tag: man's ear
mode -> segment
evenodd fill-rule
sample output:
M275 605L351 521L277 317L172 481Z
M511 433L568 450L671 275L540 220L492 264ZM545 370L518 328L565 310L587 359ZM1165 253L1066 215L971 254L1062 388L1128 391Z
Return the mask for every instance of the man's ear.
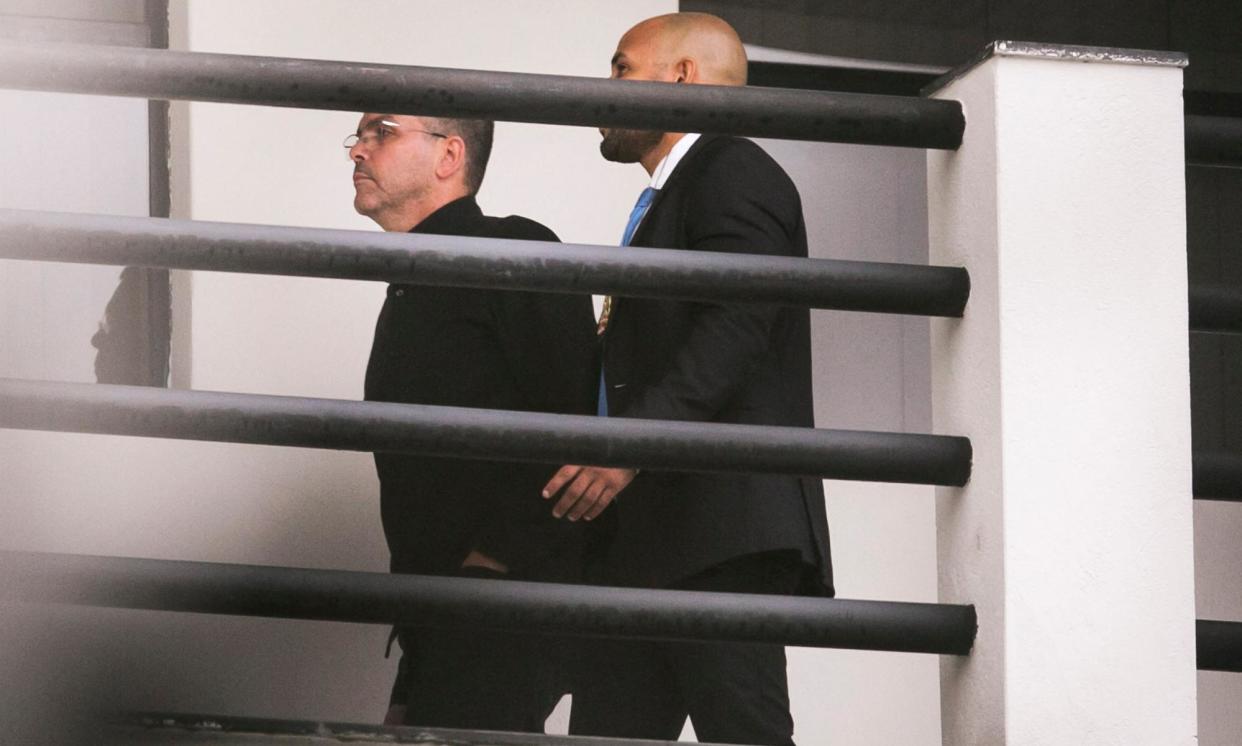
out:
M674 82L679 83L696 83L700 82L698 78L698 70L696 61L689 58L684 58L673 64L673 74Z
M455 134L444 138L444 147L436 166L435 173L438 179L446 180L451 178L460 171L464 170L466 158L466 148L463 139Z

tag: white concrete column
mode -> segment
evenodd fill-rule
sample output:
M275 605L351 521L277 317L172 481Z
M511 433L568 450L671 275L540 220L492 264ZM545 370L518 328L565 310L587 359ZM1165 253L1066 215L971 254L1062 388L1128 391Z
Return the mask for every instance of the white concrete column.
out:
M997 42L981 60L950 79L934 96L963 101L967 123L964 144L958 151L928 154L930 262L968 267L974 289L964 319L932 321L933 404L935 431L970 436L975 448L973 479L965 489L941 489L936 493L941 602L974 603L979 611L978 641L970 658L944 658L941 669L943 742L955 746L1102 744L1172 746L1196 743L1195 659L1182 103L1182 54Z

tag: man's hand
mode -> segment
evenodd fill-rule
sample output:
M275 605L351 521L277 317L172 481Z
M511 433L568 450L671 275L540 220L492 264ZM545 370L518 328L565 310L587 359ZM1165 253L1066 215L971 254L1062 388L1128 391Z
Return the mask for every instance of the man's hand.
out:
M589 521L602 513L615 498L636 477L637 469L566 465L556 473L543 489L542 496L547 500L560 493L559 498L551 511L556 518L567 517L571 522L581 518Z

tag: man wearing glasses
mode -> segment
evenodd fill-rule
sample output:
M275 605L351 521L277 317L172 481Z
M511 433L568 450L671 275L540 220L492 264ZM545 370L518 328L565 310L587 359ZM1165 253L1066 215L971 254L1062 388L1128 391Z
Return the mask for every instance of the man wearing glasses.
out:
M378 319L364 387L366 400L547 412L590 414L595 411L594 317L589 296L392 284ZM563 582L578 581L580 543L577 528L553 518L538 493L555 468L549 466L375 453L381 489L381 511L393 572ZM553 231L524 217L485 217L475 199L485 171L492 144L493 122L367 113L344 143L354 167L355 209L389 231L550 241L558 240ZM385 723L538 732L563 691L547 640L491 632L404 627L394 631L403 652Z

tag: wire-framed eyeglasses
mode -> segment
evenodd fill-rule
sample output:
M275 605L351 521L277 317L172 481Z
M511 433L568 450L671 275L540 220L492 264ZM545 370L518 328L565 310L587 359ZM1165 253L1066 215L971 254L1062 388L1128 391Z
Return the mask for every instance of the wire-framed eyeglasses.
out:
M447 138L447 134L402 125L394 121L386 119L378 119L367 123L356 132L345 137L342 144L346 151L346 158L352 158L350 152L355 146L360 145L369 150L373 150L383 145L403 132L415 132L425 134L438 139Z

